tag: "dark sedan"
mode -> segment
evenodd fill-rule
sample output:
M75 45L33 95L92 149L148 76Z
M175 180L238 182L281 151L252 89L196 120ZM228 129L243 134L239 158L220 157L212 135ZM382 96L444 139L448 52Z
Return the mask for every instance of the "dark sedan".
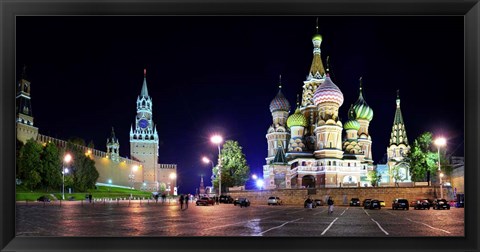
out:
M415 206L413 206L415 210L425 209L429 210L430 208L430 202L428 200L424 199L425 200L417 200L414 205Z
M351 198L350 202L350 206L360 206L361 204L360 199L358 198Z
M215 204L214 200L208 197L202 197L196 201L196 204L197 206L202 205L208 206L209 205L213 205Z
M369 209L381 209L380 201L378 200L371 200L369 205Z
M368 209L370 206L371 199L366 199L363 201L363 205L364 209Z
M234 199L230 196L226 195L221 195L219 199L219 203L225 203L229 204L233 203Z
M392 203L392 209L395 210L400 209L405 210L409 210L409 203L407 199L401 199L396 198Z
M242 209L242 207L246 207L250 206L250 201L246 198L236 198L233 203L235 207L237 205L239 205Z
M40 196L37 200L37 201L42 202L50 202L50 199L46 196Z
M444 210L442 209L450 210L450 206L448 202L444 199L435 199L433 203L433 209L438 210Z

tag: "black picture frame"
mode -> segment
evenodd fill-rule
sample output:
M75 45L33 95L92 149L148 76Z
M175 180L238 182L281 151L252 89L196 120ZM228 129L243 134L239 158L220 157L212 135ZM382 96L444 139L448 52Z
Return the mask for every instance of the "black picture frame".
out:
M364 251L394 249L398 251L421 251L433 249L441 251L478 251L478 232L479 222L477 213L479 198L478 191L478 158L480 153L478 149L479 83L479 55L480 5L477 0L462 1L448 0L420 0L415 2L404 0L361 1L347 0L336 1L324 0L283 1L277 0L232 1L226 4L222 1L166 0L146 0L142 1L126 0L100 1L2 0L0 5L1 21L1 51L2 58L0 70L2 81L0 88L1 103L0 152L1 203L0 212L0 240L2 251L120 251L196 251L200 250L233 251L263 251L267 250L284 251ZM15 237L15 84L15 19L16 15L463 15L465 19L465 164L465 188L468 206L465 210L465 238L459 238L360 238L333 238L309 238L303 237L287 238L229 237L225 238L211 237L149 237L135 238L55 237L49 238Z

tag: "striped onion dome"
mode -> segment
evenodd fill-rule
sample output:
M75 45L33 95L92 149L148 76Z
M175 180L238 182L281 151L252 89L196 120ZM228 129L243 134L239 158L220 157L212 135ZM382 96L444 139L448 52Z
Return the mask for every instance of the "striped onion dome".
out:
M327 76L325 80L321 85L317 87L316 91L315 91L313 99L316 106L321 103L328 102L330 102L337 103L340 107L343 103L344 99L343 94L340 90L332 81L328 73L327 72Z
M281 75L280 78L279 90L277 94L270 104L270 109L271 113L275 112L276 111L290 111L290 104L281 91Z
M307 125L307 121L305 117L300 111L298 104L297 107L294 113L288 117L287 122L287 126L290 128L295 126L299 126L306 127Z
M362 86L362 78L360 78L360 91L358 100L355 103L353 107L355 111L356 117L356 119L362 119L370 121L373 119L373 111L368 105L364 99L363 97Z
M349 120L344 124L344 129L347 130L357 130L357 132L360 128L360 125L358 121L356 120L356 116L355 111L352 104L348 112L348 116Z

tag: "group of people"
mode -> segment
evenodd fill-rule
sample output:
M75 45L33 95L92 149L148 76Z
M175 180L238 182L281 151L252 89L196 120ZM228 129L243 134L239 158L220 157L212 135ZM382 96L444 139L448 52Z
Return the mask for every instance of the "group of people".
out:
M333 214L333 209L334 203L333 199L329 196L327 201L328 209L328 215ZM314 202L309 195L306 201L306 204L307 208L312 209L313 207Z
M183 210L184 208L184 203L185 205L185 209L188 209L188 205L191 195L189 194L183 195L185 194L181 194L179 198L180 208L180 210Z

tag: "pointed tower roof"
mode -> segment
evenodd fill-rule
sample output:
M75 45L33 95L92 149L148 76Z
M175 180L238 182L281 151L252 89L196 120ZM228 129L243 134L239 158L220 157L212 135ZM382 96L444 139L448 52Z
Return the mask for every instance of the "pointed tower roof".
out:
M141 92L141 96L148 97L148 92L146 78L146 69L144 69L144 80Z
M113 143L118 141L118 140L115 136L114 127L112 127L111 136L111 140Z
M308 76L307 80L311 80L312 78L319 79L324 78L325 74L325 72L323 64L321 57L321 50L320 48L322 40L322 36L319 34L318 27L318 19L317 17L316 28L316 33L312 38L312 42L314 47L313 54L313 58L310 70Z
M272 163L275 164L285 164L287 163L285 153L283 147L279 146L277 149L277 151Z
M392 131L390 141L390 145L394 144L398 146L398 145L403 143L404 145L408 146L408 140L402 115L400 107L399 89L398 91L397 89L396 109L393 126L392 127Z

